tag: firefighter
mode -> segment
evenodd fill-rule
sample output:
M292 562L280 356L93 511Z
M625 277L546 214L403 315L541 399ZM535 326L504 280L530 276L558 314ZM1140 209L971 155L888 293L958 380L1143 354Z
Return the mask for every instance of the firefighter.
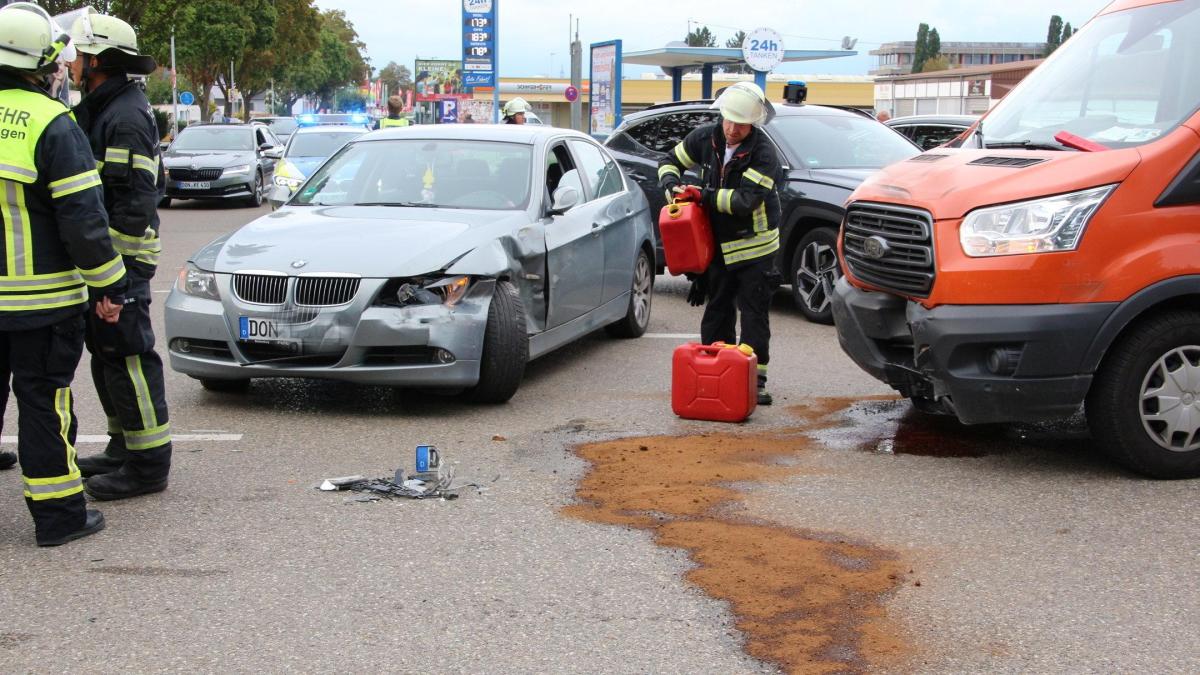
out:
M375 129L380 129L406 127L410 125L410 121L400 116L404 105L403 99L398 95L392 95L387 100L388 112L388 116L377 121Z
M751 82L739 82L725 89L712 106L720 111L719 121L693 129L660 163L658 171L660 186L666 190L669 203L675 196L703 203L720 250L705 273L695 278L688 300L693 304L706 304L701 325L701 338L706 345L718 341L737 343L736 323L740 312L741 341L753 347L758 359L758 404L770 405L773 399L766 389L770 333L768 311L773 288L775 254L780 247L778 226L781 216L780 203L775 184L782 168L774 147L760 128L775 114L760 88ZM684 186L682 172L693 169L699 174L701 186Z
M515 97L503 106L502 113L505 124L526 124L526 119L525 114L533 109L522 97Z
M150 282L155 273L161 249L157 206L164 181L156 124L144 92L128 75L148 75L158 67L151 56L139 54L135 32L125 21L95 12L78 18L70 32L79 56L72 65L72 79L84 94L75 116L88 138L99 167L114 248L122 255L130 281L119 323L114 326L90 320L87 333L93 380L108 421L109 443L103 453L79 460L87 493L97 500L111 500L158 492L167 487L172 448L161 358L155 350L149 309L151 300Z
M72 119L70 111L50 94L60 66L55 61L68 47L70 39L41 8L30 3L16 3L0 8L0 163L0 209L4 211L0 288L0 373L6 386L10 380L20 409L18 449L26 502L34 520L38 546L57 546L101 530L105 523L101 512L85 508L82 482L73 445L77 427L70 385L83 350L85 314L113 326L122 313L127 280L123 260L110 241L101 181L86 137Z

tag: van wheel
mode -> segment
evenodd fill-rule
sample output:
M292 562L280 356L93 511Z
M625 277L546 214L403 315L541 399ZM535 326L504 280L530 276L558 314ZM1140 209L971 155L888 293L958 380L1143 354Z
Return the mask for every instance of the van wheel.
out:
M793 297L799 311L811 322L829 325L833 324L831 301L833 285L842 276L837 256L837 234L835 230L825 227L818 227L807 233L801 240L793 254L790 275Z
M516 392L520 385L528 358L528 338L523 307L516 288L508 281L497 281L489 307L480 366L480 377L476 386L466 391L467 400L480 403L503 403L510 399Z
M1086 416L1094 439L1114 460L1133 470L1155 478L1182 479L1200 477L1200 312L1170 311L1150 318L1137 325L1111 348L1096 376L1086 402Z
M654 274L653 265L645 249L640 249L635 263L632 281L630 302L625 316L620 320L605 327L610 336L621 338L639 338L645 333L649 322L653 291Z

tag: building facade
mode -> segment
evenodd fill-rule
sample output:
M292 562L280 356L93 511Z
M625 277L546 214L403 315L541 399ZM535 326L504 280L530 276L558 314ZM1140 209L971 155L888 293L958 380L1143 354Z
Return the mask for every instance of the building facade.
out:
M994 42L942 42L941 47L941 54L947 58L951 69L994 65L1039 59L1043 57L1046 43ZM911 73L916 49L915 41L883 43L878 49L871 50L869 54L876 57L876 67L868 74L878 76L906 75Z
M916 74L876 77L874 87L874 106L877 111L887 111L894 117L931 114L983 114L1043 61L1038 59L996 65L955 69Z

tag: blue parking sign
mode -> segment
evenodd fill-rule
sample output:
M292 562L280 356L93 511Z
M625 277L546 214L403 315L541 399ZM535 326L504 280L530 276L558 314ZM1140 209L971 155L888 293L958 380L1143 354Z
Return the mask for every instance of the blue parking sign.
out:
M444 99L439 102L440 113L439 118L440 123L458 123L458 103L457 99Z

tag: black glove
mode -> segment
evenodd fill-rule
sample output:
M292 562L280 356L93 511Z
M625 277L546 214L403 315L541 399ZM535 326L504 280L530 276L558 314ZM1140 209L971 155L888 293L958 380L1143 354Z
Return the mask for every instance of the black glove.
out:
M687 277L691 280L691 284L687 298L687 302L692 306L701 306L705 304L708 294L708 282L706 274L688 274Z
M701 189L701 204L711 207L715 206L715 201L716 189L706 186Z

